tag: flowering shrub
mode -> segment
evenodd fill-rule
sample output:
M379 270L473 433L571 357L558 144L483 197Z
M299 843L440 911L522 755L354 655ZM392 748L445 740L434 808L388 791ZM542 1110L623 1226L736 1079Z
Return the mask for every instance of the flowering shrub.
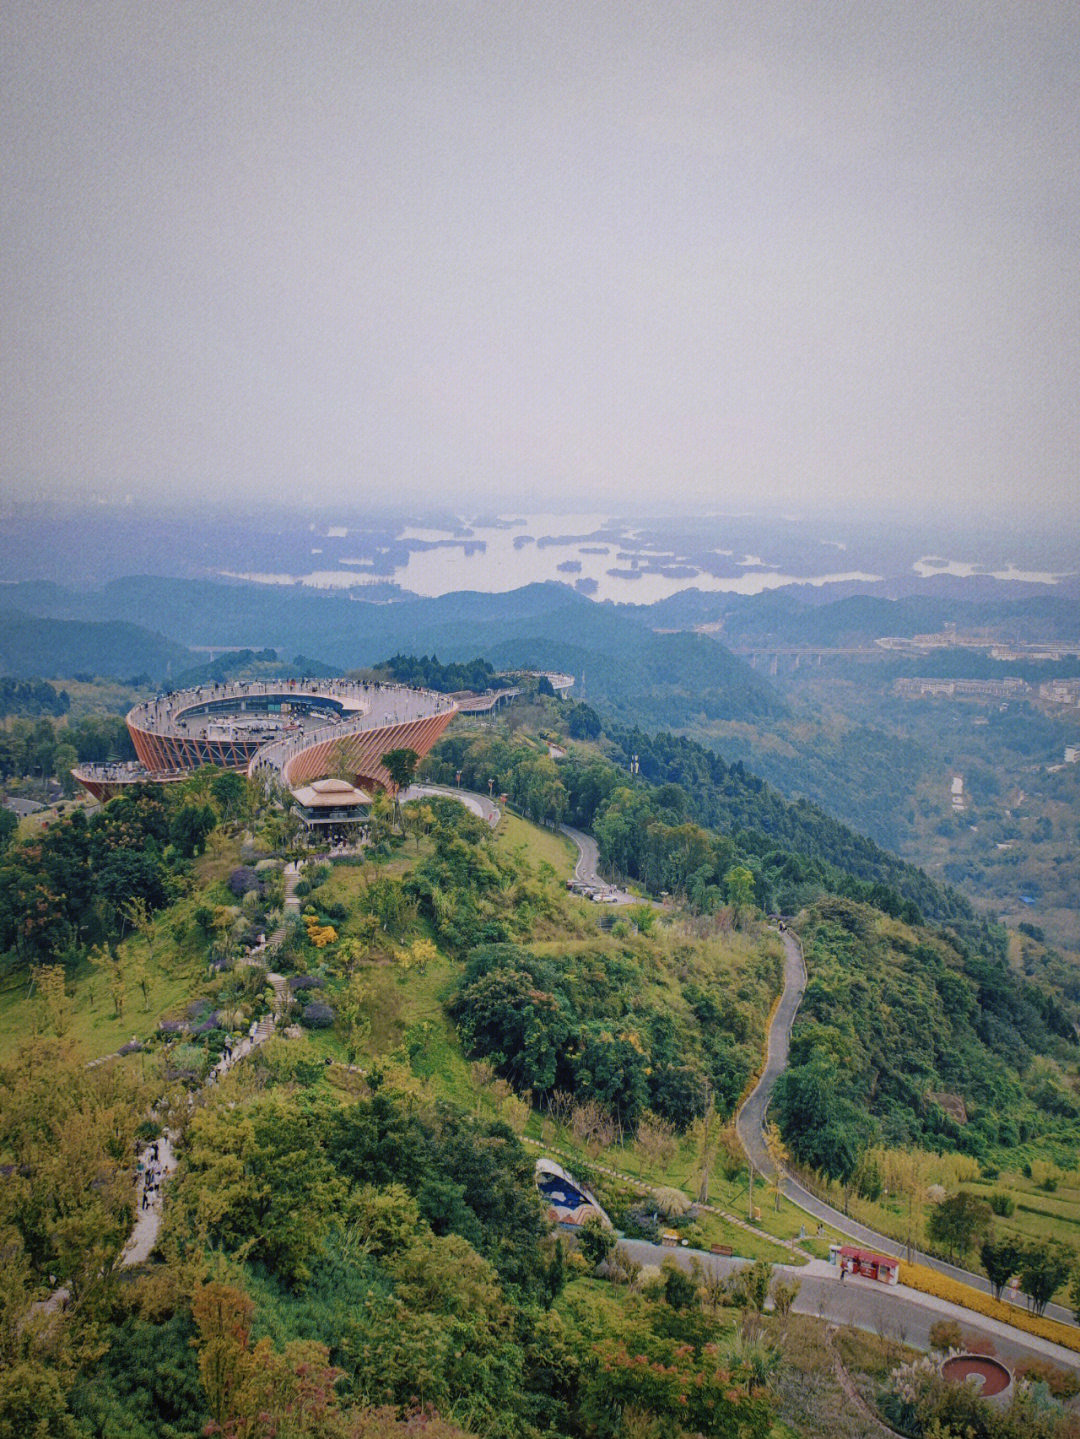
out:
M991 1296L952 1279L929 1267L903 1262L900 1271L900 1282L921 1292L941 1298L993 1319L1060 1344L1080 1353L1080 1331L1057 1321L1033 1315L1015 1305L995 1300Z
M726 1439L737 1435L764 1439L771 1427L768 1405L741 1386L754 1387L745 1374L736 1374L720 1363L716 1345L706 1345L696 1358L691 1344L675 1345L668 1361L643 1353L630 1353L622 1343L607 1341L595 1347L598 1368L589 1406L597 1417L623 1413L629 1407L641 1408L686 1431Z
M338 936L336 929L331 925L323 925L314 911L308 909L302 916L309 942L319 950L337 941Z

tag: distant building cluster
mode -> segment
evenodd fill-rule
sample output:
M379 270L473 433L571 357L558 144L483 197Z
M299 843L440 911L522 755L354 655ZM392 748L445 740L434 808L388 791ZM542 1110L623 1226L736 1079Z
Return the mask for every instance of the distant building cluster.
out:
M1080 678L1046 680L1039 685L1039 697L1046 702L1068 705L1080 706Z
M1080 641L1046 643L1028 642L1016 642L1009 644L986 634L958 632L955 624L946 623L941 632L918 634L910 637L884 636L875 638L876 647L908 655L925 655L945 649L983 650L992 659L1005 662L1014 661L1050 662L1080 655Z
M1018 677L1007 677L999 679L962 679L908 678L894 680L893 691L898 697L912 699L934 697L1002 698L1007 699L1016 698L1031 692L1032 686Z

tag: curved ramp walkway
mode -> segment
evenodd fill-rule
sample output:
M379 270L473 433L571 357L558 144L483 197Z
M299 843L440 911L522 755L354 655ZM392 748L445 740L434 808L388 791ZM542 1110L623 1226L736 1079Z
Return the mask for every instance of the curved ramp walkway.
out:
M766 1065L757 1085L741 1106L736 1118L737 1133L748 1158L758 1172L771 1179L776 1171L764 1141L764 1128L769 1102L777 1080L787 1065L791 1031L808 978L800 944L790 931L781 932L785 953L784 988L767 1036ZM788 1172L781 1179L781 1191L797 1207L863 1245L902 1260L909 1258L984 1293L993 1293L987 1278L914 1249L908 1254L907 1246L858 1222L816 1196ZM1073 1313L1061 1305L1047 1304L1045 1316L1074 1325ZM1003 1298L1024 1308L1027 1304L1026 1295L1006 1290Z

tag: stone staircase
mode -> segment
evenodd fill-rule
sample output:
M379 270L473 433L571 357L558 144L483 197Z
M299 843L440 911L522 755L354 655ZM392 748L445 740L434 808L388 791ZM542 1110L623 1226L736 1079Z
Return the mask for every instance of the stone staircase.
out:
M287 922L291 914L299 914L299 901L294 893L299 876L298 869L295 863L290 863L284 869L284 910L282 922L267 938L262 947L246 959L238 962L242 964L263 963L273 955L283 942L287 931ZM289 1001L288 981L284 976L274 972L268 972L266 978L274 993L274 1004L271 1012L261 1019L252 1038L252 1046L263 1043L273 1032L287 1009Z
M262 1043L271 1035L285 1011L289 1001L288 980L282 975L272 972L267 974L267 980L275 994L273 1010L260 1021L253 1039L253 1044Z

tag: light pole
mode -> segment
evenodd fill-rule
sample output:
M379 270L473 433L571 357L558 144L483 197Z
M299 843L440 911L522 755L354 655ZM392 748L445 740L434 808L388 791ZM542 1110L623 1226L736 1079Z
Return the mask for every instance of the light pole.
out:
M456 780L457 786L460 790L462 772L461 770L456 770Z

